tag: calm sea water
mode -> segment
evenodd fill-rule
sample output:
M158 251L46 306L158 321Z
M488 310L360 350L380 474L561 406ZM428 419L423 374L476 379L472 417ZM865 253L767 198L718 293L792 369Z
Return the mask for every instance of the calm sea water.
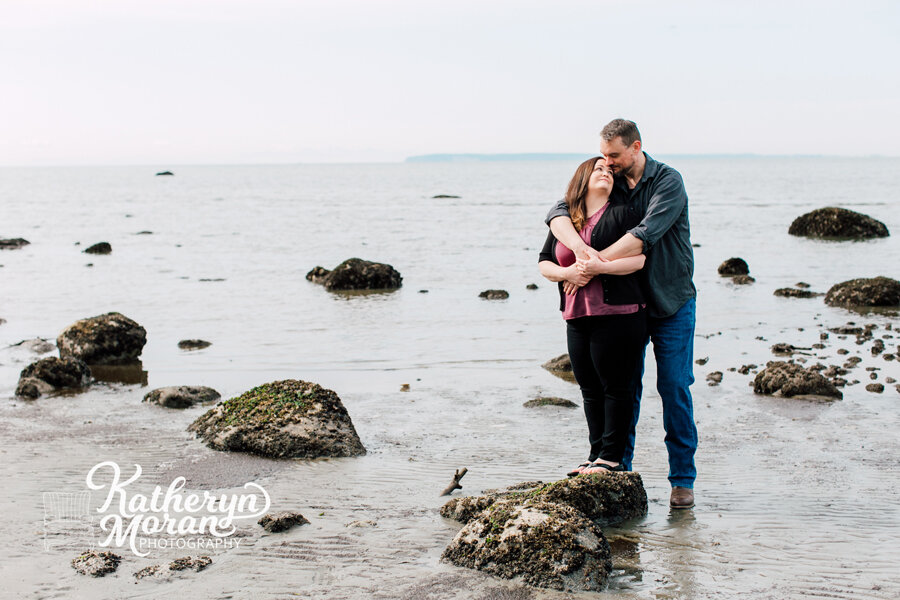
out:
M224 597L280 598L292 592L313 597L485 598L503 582L441 564L437 558L457 529L437 516L438 494L457 467L469 466L464 493L530 479L555 480L584 455L584 419L577 410L528 411L520 405L537 394L578 398L577 388L542 371L540 364L566 350L555 285L541 280L535 261L547 230L541 221L577 166L566 162L496 163L179 167L174 177L156 177L148 167L0 169L0 237L25 237L32 245L0 255L0 426L3 476L11 493L1 500L0 534L10 557L0 569L19 597L141 597L190 585ZM895 597L900 591L896 428L900 404L892 384L880 396L863 390L873 366L879 381L900 375L898 363L871 356L867 348L833 338L818 360L840 365L839 346L865 359L839 404L794 403L752 395L749 379L726 369L771 360L770 345L781 340L809 348L826 328L852 321L877 323L881 335L897 317L884 314L861 316L811 300L777 299L771 291L805 280L818 292L846 279L882 275L900 278L900 160L815 158L671 158L688 185L698 293L696 355L710 360L696 369L695 402L701 435L697 510L670 516L662 431L650 357L636 468L642 472L651 498L650 516L618 533L632 545L610 589L622 597L738 597L751 591L763 597ZM105 459L136 463L165 479L190 472L197 488L237 486L254 479L267 487L279 506L325 516L279 539L247 528L250 546L216 556L213 568L184 581L134 585L130 573L147 564L133 559L114 577L88 581L67 567L74 550L45 551L40 542L41 491L81 486L90 466ZM339 392L370 454L357 460L300 462L244 461L207 450L183 430L203 409L174 412L141 405L143 393L162 385L207 384L229 397L264 382L286 378L310 379ZM12 344L34 336L52 339L75 320L115 310L135 319L149 331L142 359L150 385L104 385L76 397L23 402L12 397L20 369L37 357ZM821 242L787 236L792 218L822 206L843 206L882 220L895 236L866 242ZM338 296L304 280L316 264L331 268L350 256L390 263L403 274L403 288L391 293ZM745 258L757 283L737 287L716 274L718 264L733 255ZM188 354L175 346L184 337L210 340L212 347ZM480 301L477 293L490 287L509 290L507 301ZM82 249L101 240L113 244L110 256L83 255ZM726 372L722 386L707 387L704 376L714 370ZM207 465L231 474L218 482L202 477ZM375 528L345 529L353 519L374 519ZM900 339L887 337L888 352Z

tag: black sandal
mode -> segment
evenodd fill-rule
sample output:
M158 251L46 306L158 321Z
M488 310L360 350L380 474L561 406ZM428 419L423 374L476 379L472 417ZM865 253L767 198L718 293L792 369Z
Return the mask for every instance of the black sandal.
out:
M589 467L593 464L591 461L587 461L581 464L567 474L568 477L574 477L582 473L584 469Z
M589 475L594 474L598 474L603 471L586 472L592 469L600 469L611 472L624 472L625 470L624 466L621 463L615 466L613 466L603 463L598 463L596 462L591 464L588 468L582 470L582 474L586 474Z

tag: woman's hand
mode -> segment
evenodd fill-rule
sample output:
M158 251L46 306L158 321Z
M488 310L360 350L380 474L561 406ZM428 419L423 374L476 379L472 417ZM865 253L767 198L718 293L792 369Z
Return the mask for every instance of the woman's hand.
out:
M592 277L579 271L576 264L570 266L565 268L565 273L563 283L563 290L565 294L570 295L576 294L578 290L589 282Z
M608 272L608 262L595 254L587 258L577 258L575 265L576 269L582 274L591 277Z

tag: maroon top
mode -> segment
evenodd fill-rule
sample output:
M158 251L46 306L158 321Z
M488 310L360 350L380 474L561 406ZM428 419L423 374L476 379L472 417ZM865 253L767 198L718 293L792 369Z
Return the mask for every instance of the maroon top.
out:
M604 302L602 283L598 277L594 277L584 286L578 289L575 295L565 294L565 307L563 311L563 319L568 320L588 316L617 315L636 313L641 307L637 304L611 305ZM609 204L609 202L588 219L579 233L581 237L586 243L590 244L591 234L597 222L601 219ZM557 242L555 250L557 260L560 266L567 267L575 263L575 256L573 252L561 243Z

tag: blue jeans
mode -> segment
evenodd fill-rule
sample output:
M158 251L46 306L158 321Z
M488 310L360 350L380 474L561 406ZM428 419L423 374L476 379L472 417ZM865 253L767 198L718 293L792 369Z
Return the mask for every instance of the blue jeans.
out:
M636 389L632 426L623 461L626 468L630 470L634 452L635 430L639 416L642 387L640 380L644 371L643 357L646 351L646 344L652 340L657 366L657 389L662 400L665 437L669 461L669 480L672 486L692 488L696 477L694 457L698 441L698 435L693 416L692 398L689 387L694 381L693 370L693 345L696 316L696 301L692 297L673 315L663 318L648 318L648 335L644 343L644 351L639 367L640 375Z

